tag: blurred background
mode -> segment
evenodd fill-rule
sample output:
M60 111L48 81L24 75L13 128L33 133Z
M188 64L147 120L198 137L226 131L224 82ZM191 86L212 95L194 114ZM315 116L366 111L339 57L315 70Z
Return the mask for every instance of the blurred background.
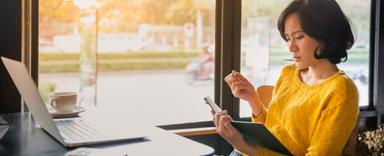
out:
M104 107L112 111L132 114L145 121L156 125L203 121L211 120L210 108L201 101L203 96L213 96L214 80L215 8L215 0L132 0L39 0L39 90L46 100L52 92L65 91L76 91L85 99L90 97L93 106ZM281 38L276 26L277 17L290 0L242 0L241 71L256 86L263 84L274 84L283 66L292 62L283 61L290 56L286 44ZM337 0L343 10L351 20L356 41L354 46L349 52L348 61L339 65L357 84L360 94L360 106L368 105L368 75L370 4L363 0ZM249 117L251 113L249 106L241 103L240 113L242 117Z

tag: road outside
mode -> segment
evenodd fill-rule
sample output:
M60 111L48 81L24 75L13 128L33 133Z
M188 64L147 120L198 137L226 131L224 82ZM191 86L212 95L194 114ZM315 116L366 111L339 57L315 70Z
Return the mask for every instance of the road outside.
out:
M202 81L189 85L185 82L185 75L183 70L174 70L172 71L142 71L132 72L128 71L120 72L107 72L98 74L97 93L97 105L109 113L103 115L130 114L131 117L142 120L150 124L159 125L174 123L181 123L211 120L210 108L203 103L202 96L213 96L213 80ZM39 82L52 82L57 84L56 92L61 91L73 91L78 92L79 88L79 73L59 73L51 74L41 73Z

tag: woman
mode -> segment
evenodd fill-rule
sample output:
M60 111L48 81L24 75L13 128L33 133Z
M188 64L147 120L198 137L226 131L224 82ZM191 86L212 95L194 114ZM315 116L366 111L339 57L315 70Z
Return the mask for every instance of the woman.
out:
M335 65L347 59L347 50L353 45L354 39L348 19L344 14L335 0L293 0L281 14L277 24L282 38L287 42L289 50L295 63L284 67L273 91L272 99L268 108L264 107L251 83L239 73L234 71L224 79L230 87L234 96L247 101L252 109L252 122L262 122L270 131L276 137L288 148L293 155L340 155L358 118L358 92L354 82L342 71ZM273 155L278 154L265 148L259 147L255 148L244 141L243 136L230 123L231 117L225 113L218 113L213 116L218 133L230 143L237 150L231 153L235 155L237 151L248 155Z

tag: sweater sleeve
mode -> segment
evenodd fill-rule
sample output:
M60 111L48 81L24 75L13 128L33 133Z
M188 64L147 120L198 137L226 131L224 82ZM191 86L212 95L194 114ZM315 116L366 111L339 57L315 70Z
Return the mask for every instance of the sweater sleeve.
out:
M306 155L310 156L315 155L341 155L344 147L351 133L357 122L358 116L358 99L357 90L351 87L343 93L334 96L328 104L329 108L325 108L322 112L313 133Z
M252 115L252 122L255 122L264 123L266 119L267 111L265 107L263 106L262 105L262 110L259 116L257 117L253 116L253 112Z

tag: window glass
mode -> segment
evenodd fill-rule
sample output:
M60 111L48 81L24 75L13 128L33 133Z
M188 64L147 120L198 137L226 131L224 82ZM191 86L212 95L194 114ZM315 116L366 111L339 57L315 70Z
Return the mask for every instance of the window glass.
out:
M160 125L211 120L210 108L203 103L202 96L213 96L214 44L215 0L164 0L160 2L155 0L65 0L39 0L39 89L43 98L49 103L49 96L52 92L71 91L77 92L79 105L87 99L92 99L82 106L90 108L96 103L96 108L104 109L109 115L118 114L129 114L145 123Z
M242 7L241 58L241 73L245 75L256 87L263 84L274 85L280 75L280 71L284 65L294 63L286 60L292 57L286 46L285 41L281 38L276 25L278 17L283 9L291 2L287 0L272 0L268 1L260 0L242 0ZM370 14L370 3L364 0L337 0L339 4L352 23L352 27L355 38L355 43L348 53L348 61L344 63L340 63L338 67L349 75L353 79L359 90L359 106L368 106L368 72L369 50L369 36ZM247 102L240 100L240 117L249 117L251 114L251 110Z

